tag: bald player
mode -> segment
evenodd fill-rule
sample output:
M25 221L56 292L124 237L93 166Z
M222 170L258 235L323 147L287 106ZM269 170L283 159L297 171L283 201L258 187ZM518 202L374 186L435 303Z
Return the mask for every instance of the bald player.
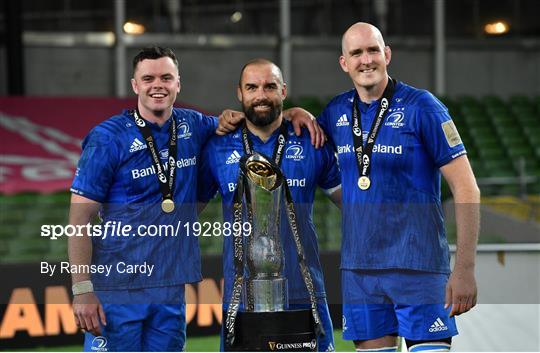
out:
M351 77L354 88L333 98L317 119L335 146L341 171L343 192L342 211L342 238L341 261L343 308L343 338L354 341L356 351L396 351L397 335L405 337L409 351L450 350L452 336L458 334L454 317L471 309L476 303L477 290L474 273L476 244L479 228L479 191L462 142L446 107L428 91L415 88L389 76L387 70L393 54L377 28L367 23L356 23L345 32L342 39L342 54L339 58L340 67ZM457 230L457 246L455 264L451 272L449 249L445 233L440 191L441 174L449 184L455 203Z

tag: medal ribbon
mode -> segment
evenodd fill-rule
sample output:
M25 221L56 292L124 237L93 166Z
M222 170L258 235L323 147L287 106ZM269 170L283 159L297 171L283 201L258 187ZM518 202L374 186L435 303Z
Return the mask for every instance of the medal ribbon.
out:
M358 95L355 91L352 110L352 127L354 150L356 156L356 160L359 173L359 177L369 176L371 167L371 157L375 141L380 131L380 128L388 111L393 94L396 82L393 79L389 78L378 108L376 113L376 117L371 126L365 146L362 136L361 113L358 107Z
M135 123L147 144L148 150L149 151L159 184L160 189L162 196L162 200L173 200L173 195L176 167L177 145L177 127L175 118L172 115L169 131L168 154L168 176L165 172L163 167L160 162L156 144L148 123L143 119L140 116L136 108L132 113Z
M226 343L228 347L232 347L235 341L235 323L237 314L239 310L241 299L242 288L244 280L244 258L243 235L242 231L243 227L238 227L238 231L234 232L233 243L234 257L235 277L230 301L227 312L225 324L226 336ZM243 220L242 214L243 210L242 198L244 194L245 177L241 172L238 177L237 186L234 194L233 213L234 224L240 224ZM248 221L251 222L252 218L250 203L250 200L246 200L248 203Z
M285 120L283 120L280 126L279 134L277 139L277 143L275 144L272 159L279 167L282 160L283 155L283 151L286 143L287 137L287 126ZM242 130L242 139L244 151L245 154L253 154L253 145L252 141L249 136L247 127L245 121Z
M311 311L314 323L314 330L317 337L324 336L325 332L318 312L314 286L312 278L305 259L305 255L301 241L296 220L297 220L296 214L292 197L289 187L286 180L284 180L284 186L286 205L286 209L291 231L295 244L300 270L310 298Z

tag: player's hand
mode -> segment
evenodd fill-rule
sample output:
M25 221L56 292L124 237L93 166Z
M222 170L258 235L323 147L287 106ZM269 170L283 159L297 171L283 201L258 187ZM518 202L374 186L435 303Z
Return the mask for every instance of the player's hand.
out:
M74 296L73 303L73 310L77 327L84 331L88 331L95 336L101 335L101 325L106 326L106 317L102 306L96 295L92 292Z
M326 140L324 132L313 115L306 110L298 107L294 107L288 109L283 112L285 118L291 121L296 135L299 136L301 135L301 128L303 127L307 128L310 134L312 144L315 148L319 148L323 146Z
M218 127L216 130L216 134L220 135L224 135L231 132L235 130L240 123L246 118L243 112L236 111L228 109L225 109L219 116Z
M476 305L477 299L477 288L474 273L474 269L465 269L455 268L450 277L446 287L445 310L451 306L450 317L459 315L468 311Z

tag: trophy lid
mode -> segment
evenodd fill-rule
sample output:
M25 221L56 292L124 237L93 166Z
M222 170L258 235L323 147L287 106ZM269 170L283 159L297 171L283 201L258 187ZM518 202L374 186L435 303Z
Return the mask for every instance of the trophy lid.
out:
M268 191L273 191L282 185L284 177L280 169L271 159L260 153L254 152L253 154L245 155L241 158L240 163L241 172L253 183Z

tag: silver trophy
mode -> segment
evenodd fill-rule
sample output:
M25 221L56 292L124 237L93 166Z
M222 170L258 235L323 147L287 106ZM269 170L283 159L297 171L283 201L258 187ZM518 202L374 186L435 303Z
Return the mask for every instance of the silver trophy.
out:
M255 153L244 159L240 166L245 181L244 190L245 203L248 208L248 218L252 225L251 236L246 238L246 265L248 273L243 289L243 297L246 311L257 312L271 312L282 311L287 308L287 279L281 275L284 264L284 259L280 236L280 216L282 192L282 186L285 180L280 169L261 154Z
M224 347L226 351L263 351L272 350L276 342L301 342L302 349L308 351L317 351L316 337L324 334L319 318L313 284L301 245L292 198L283 174L277 164L267 157L256 152L244 155L240 161L240 173L234 199L234 223L248 221L251 225L251 231L247 237L236 233L233 239L235 270L235 278L229 306L224 314L226 335ZM311 309L288 310L287 279L281 275L284 265L284 253L281 240L280 215L284 210L287 214L287 220L292 232L301 272L310 295Z

